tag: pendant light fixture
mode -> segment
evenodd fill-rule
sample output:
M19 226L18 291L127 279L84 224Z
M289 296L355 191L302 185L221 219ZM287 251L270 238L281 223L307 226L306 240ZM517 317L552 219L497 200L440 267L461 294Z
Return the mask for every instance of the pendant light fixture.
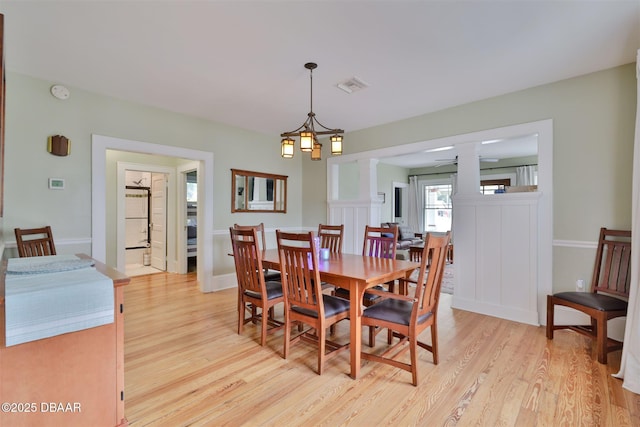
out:
M295 142L294 137L300 137L300 147L301 151L311 152L311 156L312 160L321 160L321 151L322 145L318 141L318 135L332 135L330 138L332 155L338 155L342 154L342 143L344 130L340 129L331 129L324 126L317 120L313 108L313 85L312 76L313 70L318 67L316 63L307 63L303 66L310 71L310 111L306 120L301 126L294 130L289 132L285 132L281 134L282 139L281 144L281 154L283 158L292 158L294 154L294 146ZM317 125L319 130L315 130Z

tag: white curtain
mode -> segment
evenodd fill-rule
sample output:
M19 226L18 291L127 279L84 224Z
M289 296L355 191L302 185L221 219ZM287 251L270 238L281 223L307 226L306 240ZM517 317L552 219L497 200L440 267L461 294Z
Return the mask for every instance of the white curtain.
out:
M450 175L451 185L452 185L451 196L455 195L457 192L457 173L456 175L455 173Z
M640 50L638 50L636 63L637 73L637 96L636 119L633 164L632 203L632 240L631 245L632 249L631 274L631 286L624 338L624 343L620 370L615 376L619 378L624 378L623 384L624 388L640 395L640 299L638 294L640 282L640 164Z
M424 232L424 217L423 213L424 209L424 199L418 180L417 176L412 176L409 178L408 201L409 210L407 219L409 227L416 232Z
M522 166L516 168L516 181L515 186L524 186L535 185L535 167L530 165L528 166Z

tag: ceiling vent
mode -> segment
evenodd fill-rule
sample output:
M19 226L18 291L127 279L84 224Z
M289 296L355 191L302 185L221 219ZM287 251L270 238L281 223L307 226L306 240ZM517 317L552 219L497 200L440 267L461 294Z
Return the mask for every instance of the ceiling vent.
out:
M342 90L349 94L360 90L368 87L369 85L365 82L357 77L352 78L338 84L337 87Z

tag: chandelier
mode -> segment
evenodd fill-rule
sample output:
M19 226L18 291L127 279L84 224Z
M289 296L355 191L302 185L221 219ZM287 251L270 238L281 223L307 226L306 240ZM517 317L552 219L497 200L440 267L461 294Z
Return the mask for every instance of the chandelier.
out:
M294 154L294 147L295 141L293 137L300 137L300 149L304 152L311 152L311 160L321 160L321 151L322 145L318 141L318 135L330 135L331 151L331 155L338 155L342 154L342 142L344 130L340 129L330 129L321 124L316 118L313 108L313 87L312 76L313 70L318 67L316 63L307 63L303 66L310 71L310 111L306 120L301 126L294 130L289 132L285 132L281 134L282 139L281 144L281 154L283 158L292 158Z

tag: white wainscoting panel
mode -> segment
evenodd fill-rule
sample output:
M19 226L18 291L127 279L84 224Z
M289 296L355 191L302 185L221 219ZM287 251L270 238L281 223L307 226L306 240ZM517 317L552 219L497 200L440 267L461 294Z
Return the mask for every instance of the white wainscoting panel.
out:
M343 253L360 254L362 250L364 231L366 225L380 226L380 209L381 203L378 201L357 201L329 201L328 206L328 214L329 224L344 224L343 249Z
M455 286L452 307L494 316L539 326L538 291L538 205L540 193L511 193L495 195L476 195L454 196L454 233L457 238L455 244L456 261L454 265Z

